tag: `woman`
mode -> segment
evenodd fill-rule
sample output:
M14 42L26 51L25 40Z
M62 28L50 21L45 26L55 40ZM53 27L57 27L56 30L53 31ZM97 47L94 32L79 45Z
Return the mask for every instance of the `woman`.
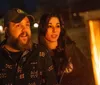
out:
M76 46L74 42L74 41L71 40L66 34L64 27L64 23L61 17L57 14L44 14L40 19L39 27L38 30L38 34L39 44L43 45L46 48L50 51L50 55L52 56L52 60L54 65L55 72L57 77L58 83L61 85L89 85L90 77L88 67L88 63L86 59L79 49Z

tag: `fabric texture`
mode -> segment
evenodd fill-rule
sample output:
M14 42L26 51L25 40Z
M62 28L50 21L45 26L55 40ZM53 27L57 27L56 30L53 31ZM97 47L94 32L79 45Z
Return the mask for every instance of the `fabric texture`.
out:
M36 44L34 44L32 49L31 51L27 51L23 52L23 53L20 58L17 64L14 60L13 62L13 60L9 53L7 52L3 46L3 43L0 47L0 85L56 85L57 81L56 83L56 78L54 72L52 62L50 55L49 55L47 50L41 46L40 46Z

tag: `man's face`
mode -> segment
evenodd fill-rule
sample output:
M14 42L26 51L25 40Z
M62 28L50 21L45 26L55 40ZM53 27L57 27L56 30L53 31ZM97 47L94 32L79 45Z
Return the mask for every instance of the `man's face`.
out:
M30 48L32 43L31 40L31 35L30 22L28 18L26 16L21 22L17 23L10 22L9 25L8 35L8 39L10 43L10 44L13 48L21 50L28 49Z

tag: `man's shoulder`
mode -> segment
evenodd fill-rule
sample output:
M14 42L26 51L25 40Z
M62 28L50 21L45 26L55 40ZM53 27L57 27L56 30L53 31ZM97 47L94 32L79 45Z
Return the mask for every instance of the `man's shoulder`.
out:
M48 49L44 46L40 44L34 43L33 44L33 48L31 49L38 49L39 51L43 51L48 52Z
M4 48L2 47L4 46L0 46L0 53L5 52Z
M5 59L6 56L8 56L8 54L1 45L0 47L0 60L1 62L4 58Z
M45 54L46 56L48 52L48 50L45 46L38 44L34 43L33 46L32 50L35 52L35 51L39 53L39 55Z

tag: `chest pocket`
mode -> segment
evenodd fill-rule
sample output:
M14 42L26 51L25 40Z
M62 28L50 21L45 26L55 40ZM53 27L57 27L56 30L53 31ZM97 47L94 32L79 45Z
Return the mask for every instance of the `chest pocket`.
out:
M29 54L28 53L27 59L23 67L24 72L31 78L40 78L43 74L45 70L45 52L41 52L38 50L36 50L34 51Z

